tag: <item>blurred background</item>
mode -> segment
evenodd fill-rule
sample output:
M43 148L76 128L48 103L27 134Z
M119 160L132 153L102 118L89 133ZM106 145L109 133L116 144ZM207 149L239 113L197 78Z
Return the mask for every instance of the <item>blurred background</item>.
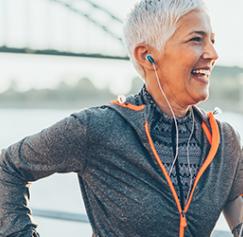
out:
M107 103L121 94L127 95L137 93L142 86L142 82L139 78L128 59L122 40L122 22L135 0L114 1L110 0L0 0L0 146L3 148L25 136L35 133L72 113L87 107ZM243 1L235 0L228 1L206 0L209 9L213 27L216 34L216 48L220 57L211 77L210 100L199 105L207 110L213 110L217 106L224 112L217 117L229 122L243 135L243 31L239 28L243 18ZM34 211L34 219L39 225L38 229L41 236L69 236L73 235L85 237L91 236L91 229L85 216L85 211L76 177L72 174L59 175L57 174L34 183L31 188L31 201L30 205ZM229 230L222 216L216 226L214 236L229 236Z

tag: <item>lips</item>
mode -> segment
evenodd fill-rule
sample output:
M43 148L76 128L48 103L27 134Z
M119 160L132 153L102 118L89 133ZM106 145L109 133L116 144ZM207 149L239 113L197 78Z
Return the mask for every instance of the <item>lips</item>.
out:
M193 75L204 75L209 77L211 73L212 72L208 69L193 69L192 72Z
M208 80L211 74L211 68L209 67L202 67L200 68L194 68L191 72L192 75L194 79L204 83L208 83Z

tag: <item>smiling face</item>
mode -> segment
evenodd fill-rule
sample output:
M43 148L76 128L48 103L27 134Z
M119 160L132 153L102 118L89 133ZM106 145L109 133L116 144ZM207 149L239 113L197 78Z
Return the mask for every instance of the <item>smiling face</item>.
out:
M177 29L171 38L167 42L163 50L157 53L156 56L157 71L160 79L161 84L169 100L170 101L176 103L181 106L186 106L198 103L200 101L204 100L208 97L209 79L215 61L218 57L214 47L214 35L212 32L210 21L208 16L204 10L193 10L180 19L177 25Z

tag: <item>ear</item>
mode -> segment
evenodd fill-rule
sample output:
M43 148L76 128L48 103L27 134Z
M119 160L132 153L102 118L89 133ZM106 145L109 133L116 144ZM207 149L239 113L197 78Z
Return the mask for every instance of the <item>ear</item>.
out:
M146 59L146 55L148 54L152 55L155 61L155 65L156 63L156 59L155 59L153 54L154 50L152 47L146 44L142 43L139 43L135 48L133 54L134 52L134 57L139 65L145 70L154 70L153 67L153 65L147 60Z

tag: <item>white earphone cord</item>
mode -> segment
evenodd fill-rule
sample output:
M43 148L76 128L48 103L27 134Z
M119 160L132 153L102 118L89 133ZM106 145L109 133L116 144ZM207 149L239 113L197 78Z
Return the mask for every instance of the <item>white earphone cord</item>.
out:
M179 143L179 135L178 126L174 112L170 104L168 99L161 86L161 85L157 71L155 67L154 63L152 64L156 77L157 83L159 87L161 93L166 101L167 104L171 112L175 124L176 134L176 153L171 167L169 172L169 176L171 176L172 171L176 161L178 157ZM189 188L186 201L187 200L188 200L192 184L193 177L192 172L191 165L190 167L189 150L189 144L192 137L194 131L195 119L194 115L193 110L191 110L193 123L192 126L191 132L187 143L187 160L189 169L190 177L190 181Z
M158 86L159 86L160 91L162 94L170 110L173 117L173 118L175 124L176 134L176 152L173 163L172 164L171 168L169 172L169 176L171 176L171 175L173 168L178 156L178 149L179 137L178 126L174 112L162 88L159 80L159 75L158 77L157 71L154 64L152 64L156 77Z
M192 120L193 121L192 124L191 132L187 143L187 160L189 169L190 177L190 182L187 196L186 201L187 202L189 198L189 195L191 190L193 178L192 171L192 169L190 165L189 150L189 146L192 136L194 132L195 123L195 119L193 110L191 110Z

